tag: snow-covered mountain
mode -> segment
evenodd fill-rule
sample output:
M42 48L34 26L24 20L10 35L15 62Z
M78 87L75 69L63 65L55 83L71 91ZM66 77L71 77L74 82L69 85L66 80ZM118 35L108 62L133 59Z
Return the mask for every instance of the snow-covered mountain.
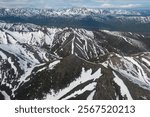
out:
M18 23L7 23L1 22L0 25L0 99L150 99L150 33L139 33L123 32L103 30L88 30L81 28L50 28L27 23L28 24Z
M54 16L52 17L61 16L71 16L80 15L84 16L89 15L143 15L140 12L135 10L136 11L130 10L126 10L110 9L112 10L104 9L98 9L82 8L78 8L62 9L36 9L28 8L24 9L26 8L20 9L21 8L17 9L19 8L13 9L15 8L11 9L6 9L2 8L4 9L0 9L0 13L1 13L0 15L10 15L21 16L25 16L30 17L38 15L47 16Z
M105 29L121 31L144 32L146 32L150 31L149 27L150 23L150 11L148 10L141 10L121 9L100 9L80 8L60 9L37 9L27 8L17 9L19 8L13 9L8 9L2 8L4 9L0 9L0 20L5 22L14 23L32 23L38 25L45 26L62 28L66 27L79 28L94 29L98 29L100 28L105 30Z

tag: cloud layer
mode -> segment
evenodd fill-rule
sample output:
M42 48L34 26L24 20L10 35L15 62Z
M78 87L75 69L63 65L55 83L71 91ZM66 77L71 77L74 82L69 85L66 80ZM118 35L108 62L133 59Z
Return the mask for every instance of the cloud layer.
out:
M0 7L7 8L20 8L24 7L37 8L58 8L75 7L91 7L108 8L128 8L145 7L149 7L150 5L150 0L0 0Z

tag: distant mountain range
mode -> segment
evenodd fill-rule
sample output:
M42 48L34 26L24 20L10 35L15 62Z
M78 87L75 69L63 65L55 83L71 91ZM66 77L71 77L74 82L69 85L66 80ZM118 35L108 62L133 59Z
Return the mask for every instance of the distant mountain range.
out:
M117 31L122 31L141 32L146 32L150 31L149 25L150 23L150 10L135 10L127 9L129 10L109 9L98 9L78 8L74 8L70 9L61 9L57 10L51 9L0 9L0 20L3 21L11 23L31 23L42 26L56 27L61 28L68 27L77 28L96 29L105 29Z

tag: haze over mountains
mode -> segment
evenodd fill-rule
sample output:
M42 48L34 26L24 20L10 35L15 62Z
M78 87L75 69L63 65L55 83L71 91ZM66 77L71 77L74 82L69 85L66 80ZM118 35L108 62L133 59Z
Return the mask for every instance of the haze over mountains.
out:
M84 99L82 100L90 99L90 100L94 99L98 100L103 99L119 100L134 99L150 99L150 14L149 10L134 10L130 9L126 10L122 9L99 9L77 8L56 10L50 9L4 9L0 9L0 99L26 99L30 100L39 99Z

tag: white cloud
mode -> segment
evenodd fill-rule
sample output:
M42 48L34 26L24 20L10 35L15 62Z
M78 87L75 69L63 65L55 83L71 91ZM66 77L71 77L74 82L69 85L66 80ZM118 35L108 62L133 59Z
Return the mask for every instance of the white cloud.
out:
M107 4L103 4L99 7L104 8L135 8L143 6L140 4L133 4L119 5Z
M129 4L127 5L121 5L122 8L132 8L141 7L143 5L139 4Z
M106 8L111 8L116 7L114 5L110 4L103 4L99 7Z

